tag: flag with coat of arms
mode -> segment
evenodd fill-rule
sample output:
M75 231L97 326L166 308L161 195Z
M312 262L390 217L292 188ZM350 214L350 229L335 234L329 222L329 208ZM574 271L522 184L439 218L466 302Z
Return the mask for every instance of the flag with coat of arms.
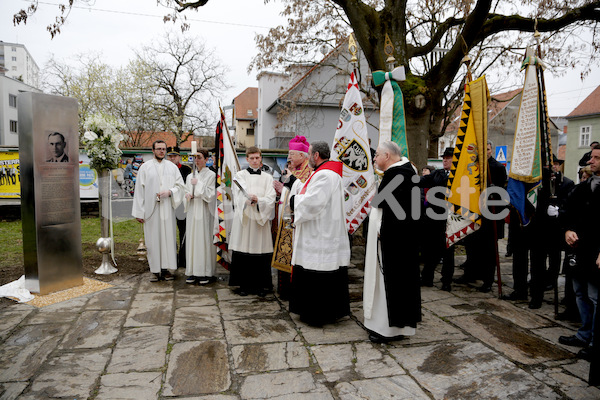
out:
M340 116L332 147L331 160L343 162L343 173L344 203L347 229L350 234L354 233L368 214L370 209L370 203L376 191L374 172L369 143L365 115L360 92L355 73L352 71Z

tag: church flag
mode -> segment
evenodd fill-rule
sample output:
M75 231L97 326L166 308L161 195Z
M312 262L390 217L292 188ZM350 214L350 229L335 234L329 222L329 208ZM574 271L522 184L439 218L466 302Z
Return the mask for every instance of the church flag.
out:
M346 226L350 234L354 233L368 214L370 209L370 203L376 191L373 163L371 157L366 121L361 96L355 74L353 71L348 85L332 147L332 153L330 159L336 161L341 161L343 165L344 206L346 218Z
M535 56L532 48L528 46L522 67L525 71L525 77L514 139L511 164L507 188L510 198L510 203L517 211L524 226L528 224L537 205L537 196L542 180L542 137L543 125L546 119L543 103L540 99L540 89L536 70L538 65L541 69L543 65L542 59Z
M225 116L221 108L220 110L221 116L216 128L215 144L216 190L215 217L213 231L213 244L217 246L217 262L228 270L231 262L231 256L228 246L229 237L233 219L232 179L239 170L239 161L226 125Z
M446 242L449 247L481 227L481 216L479 199L481 194L486 188L487 176L486 165L487 157L486 153L487 135L487 104L490 97L485 77L484 75L478 79L466 83L461 118L447 183L448 193L449 210L446 228Z
M399 85L397 82L405 80L405 74L404 67L401 66L390 72L380 71L373 72L373 83L377 86L383 85L381 94L380 115L380 132L379 143L390 140L398 144L401 150L402 156L409 158L409 154L406 133L405 115L403 101L403 95Z

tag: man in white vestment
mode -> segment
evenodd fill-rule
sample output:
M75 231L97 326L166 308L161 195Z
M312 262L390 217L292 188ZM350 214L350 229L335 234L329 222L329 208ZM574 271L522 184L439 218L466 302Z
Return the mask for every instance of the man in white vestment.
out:
M273 250L273 243L271 231L271 222L274 212L276 194L273 184L273 175L261 170L262 160L261 150L253 146L247 149L246 156L249 167L236 173L233 185L234 218L232 224L229 248L233 251L231 264L229 286L240 286L235 292L240 295L256 294L263 296L272 289L271 270L271 261Z
M401 156L401 151L398 145L391 141L384 141L377 149L375 161L376 167L385 172L377 193L372 202L368 240L366 253L363 298L364 325L370 333L369 338L372 342L381 343L416 334L416 324L421 321L420 277L419 269L417 225L419 214L412 211L413 204L418 207L420 196L415 177L417 171L407 158ZM411 200L416 195L417 201Z
M318 326L333 322L342 317L350 314L347 266L350 260L350 245L345 221L344 202L344 190L342 186L342 163L337 161L329 161L330 149L326 141L313 142L309 149L309 164L315 170L305 183L296 179L292 193L297 185L301 185L300 191L289 200L294 213L295 233L292 260L293 268L290 301L290 311L300 315L300 319L307 324Z
M213 243L212 233L213 229L215 202L215 184L216 176L214 172L206 167L206 161L209 157L207 150L201 149L194 156L194 169L186 178L186 191L184 203L186 214L186 240L188 244L185 248L186 254L186 283L191 284L197 283L203 285L209 283L214 280L216 263L216 247Z
M147 248L147 258L152 275L150 281L155 282L161 279L168 280L174 280L173 272L177 267L176 230L176 223L175 210L182 201L185 193L185 186L177 165L164 159L167 147L165 142L159 139L153 143L152 148L154 155L153 159L143 163L139 169L137 176L133 201L132 214L140 223L144 224L144 235Z

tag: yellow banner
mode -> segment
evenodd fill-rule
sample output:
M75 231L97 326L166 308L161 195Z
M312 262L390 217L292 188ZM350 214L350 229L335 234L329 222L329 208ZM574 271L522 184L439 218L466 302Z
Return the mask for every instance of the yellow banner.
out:
M20 198L20 165L18 152L0 152L0 198Z

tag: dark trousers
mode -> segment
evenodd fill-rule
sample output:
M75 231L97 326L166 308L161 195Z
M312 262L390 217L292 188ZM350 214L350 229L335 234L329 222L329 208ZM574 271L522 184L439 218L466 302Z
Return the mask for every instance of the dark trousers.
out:
M435 221L427 220L426 225L431 236L431 240L429 246L425 245L422 252L424 255L424 265L421 274L421 281L428 283L433 282L435 269L442 258L442 283L451 283L453 276L455 267L454 254L454 246L446 248L445 221Z
M179 233L179 247L177 259L177 267L185 269L186 267L186 261L185 240L186 226L186 221L184 218L183 220L177 219L177 226Z

